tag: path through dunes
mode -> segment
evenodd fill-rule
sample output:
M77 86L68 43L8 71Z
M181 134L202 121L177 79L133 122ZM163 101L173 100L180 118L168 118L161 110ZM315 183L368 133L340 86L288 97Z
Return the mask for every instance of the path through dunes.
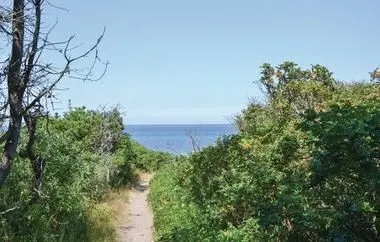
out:
M149 192L149 182L152 177L152 174L141 174L140 178L132 190L128 193L128 201L123 204L123 209L124 211L116 215L117 219L117 235L118 241L129 242L149 242L153 241L152 232L153 234L153 218L151 210L148 203L147 196Z

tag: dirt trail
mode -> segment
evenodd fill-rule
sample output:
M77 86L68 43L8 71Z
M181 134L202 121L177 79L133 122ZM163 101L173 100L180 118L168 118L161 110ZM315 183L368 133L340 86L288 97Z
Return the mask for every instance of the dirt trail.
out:
M128 197L129 201L124 204L125 213L117 215L118 219L117 224L117 231L118 241L129 242L153 242L152 232L153 234L153 218L151 210L148 204L147 197L149 190L149 182L152 176L151 174L142 174L139 180L132 190L129 192Z

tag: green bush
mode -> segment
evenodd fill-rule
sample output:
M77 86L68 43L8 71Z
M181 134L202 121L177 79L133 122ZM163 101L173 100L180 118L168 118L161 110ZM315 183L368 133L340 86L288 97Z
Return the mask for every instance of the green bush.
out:
M178 185L178 166L173 164L172 165L164 167L157 172L151 182L151 191L149 195L149 200L152 206L154 215L155 239L157 241L205 241L205 238L208 237L207 232L208 231L204 225L203 217L197 205L189 200L187 197L184 189Z
M28 160L19 158L15 163L15 166L4 188L0 191L3 198L0 208L4 210L16 204L17 208L13 211L7 213L2 216L2 221L5 226L0 229L1 237L10 238L10 240L41 241L53 241L61 239L72 239L72 241L79 241L84 238L86 230L85 219L83 213L85 211L87 204L84 191L85 191L87 182L86 177L90 175L88 164L82 162L79 150L67 139L60 135L49 134L48 138L39 136L41 141L46 141L47 145L42 142L38 145L38 150L46 162L43 181L37 194L32 182L32 174L30 165Z
M135 169L138 157L136 152L134 148L133 142L128 135L125 135L122 140L122 143L117 153L115 154L113 162L115 168L111 177L111 184L113 188L119 188L124 186L130 183L135 180Z
M8 211L0 214L0 237L7 241L112 241L115 236L115 231L110 210L98 204L110 189L127 185L132 181L134 169L133 164L136 162L131 139L122 133L123 129L122 120L120 114L117 110L105 111L88 111L84 108L79 108L67 113L62 117L51 117L39 120L34 148L34 152L42 159L43 172L42 181L39 187L35 187L32 161L21 156L16 160L8 180L0 190L0 211ZM23 129L21 140L20 150L26 149L26 133Z
M135 168L145 171L155 171L159 169L161 167L172 162L173 161L173 157L170 153L150 150L136 142L132 141L132 148L136 155L135 163L134 164Z
M193 154L179 164L173 164L164 170L158 172L152 186L152 201L158 238L168 241L179 241L184 238L188 241L379 241L380 224L378 219L380 208L379 190L380 164L380 85L365 83L345 84L336 82L329 71L324 67L317 65L308 70L303 70L293 63L286 62L276 68L266 63L262 68L262 75L259 81L268 97L266 103L252 103L237 118L236 122L241 131L239 134L222 138L213 145ZM178 212L179 202L185 208L196 208Z

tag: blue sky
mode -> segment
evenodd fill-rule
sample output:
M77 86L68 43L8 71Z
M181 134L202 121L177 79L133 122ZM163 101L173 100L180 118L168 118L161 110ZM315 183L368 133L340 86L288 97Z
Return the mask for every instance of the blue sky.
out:
M368 79L368 73L380 64L379 45L380 34L379 23L380 2L375 0L321 0L317 1L295 0L230 1L222 0L195 0L189 1L167 0L134 1L67 0L54 2L69 11L47 9L48 18L46 22L58 19L58 25L53 34L53 39L61 40L75 33L78 43L91 44L106 25L106 35L100 49L102 58L110 61L110 67L105 77L100 82L82 83L81 81L67 80L60 85L69 89L59 94L60 102L59 107L66 109L69 97L74 107L84 105L94 109L102 104L113 105L120 104L125 114L125 122L129 124L173 123L226 123L248 103L249 98L260 96L260 90L252 83L259 77L259 66L266 61L276 65L286 60L294 61L304 67L319 63L324 65L334 72L337 79L350 81Z

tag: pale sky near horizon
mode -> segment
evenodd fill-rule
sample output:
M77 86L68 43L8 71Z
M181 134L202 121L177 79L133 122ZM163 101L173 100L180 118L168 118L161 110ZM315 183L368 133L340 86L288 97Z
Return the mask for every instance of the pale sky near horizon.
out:
M54 3L69 10L47 9L48 17L46 23L59 19L58 24L52 36L56 40L61 40L74 33L79 43L88 44L94 42L105 25L106 33L100 49L100 55L105 60L109 60L110 66L104 78L98 82L85 83L69 79L60 85L69 89L59 94L61 108L66 108L70 97L73 106L86 106L93 109L103 104L112 105L120 104L125 114L125 124L201 123L226 123L248 103L249 98L261 96L259 90L253 83L259 76L259 66L265 62L277 65L287 60L296 62L303 67L308 67L312 64L321 64L327 66L334 74L337 79L349 81L368 79L368 73L380 64L379 39L380 35L379 24L380 2L373 0L333 0L308 1L304 0L265 0L260 1L248 0L225 1L221 0L203 0L181 1L176 0L146 1L131 1L69 0L61 1L55 0Z

